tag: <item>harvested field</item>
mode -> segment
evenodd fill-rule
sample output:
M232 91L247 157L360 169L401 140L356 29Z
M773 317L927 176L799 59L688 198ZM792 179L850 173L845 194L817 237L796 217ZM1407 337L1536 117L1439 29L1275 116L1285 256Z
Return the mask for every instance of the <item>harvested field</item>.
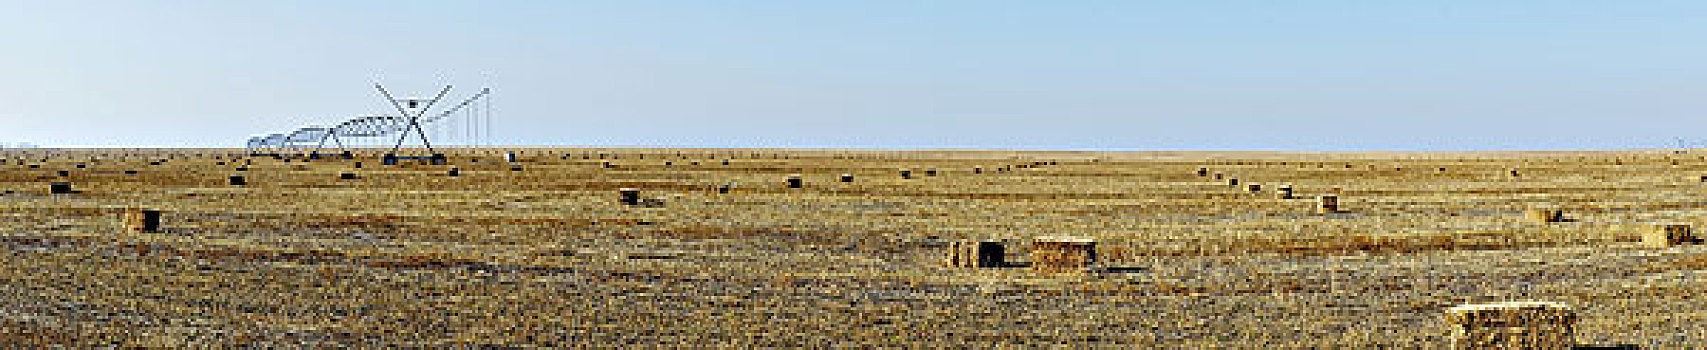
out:
M216 343L286 346L385 345L420 346L631 344L636 345L818 346L832 342L937 347L1072 344L1091 346L1282 348L1442 348L1452 333L1442 314L1454 305L1523 300L1569 302L1577 311L1576 339L1583 344L1635 344L1656 349L1706 345L1707 249L1697 244L1644 244L1658 226L1707 224L1707 155L1667 151L1478 153L1032 152L558 148L454 151L443 166L408 160L385 166L369 151L354 159L246 157L239 149L0 151L0 306L0 344L177 346ZM1031 247L1039 237L1072 237L1095 241L1094 266L1085 270L1031 269ZM1004 241L1007 267L961 267L943 263L956 242ZM160 210L158 230L129 230L124 215L129 208ZM1321 213L1321 196L1336 196L1337 211ZM1536 208L1559 211L1559 220L1535 220ZM619 199L625 187L639 190L633 206ZM51 194L54 182L71 183L71 194Z

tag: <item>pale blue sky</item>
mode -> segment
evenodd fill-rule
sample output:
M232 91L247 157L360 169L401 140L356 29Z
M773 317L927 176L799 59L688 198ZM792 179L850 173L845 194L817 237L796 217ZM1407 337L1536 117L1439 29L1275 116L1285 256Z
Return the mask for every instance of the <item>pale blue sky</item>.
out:
M376 79L399 91L428 94L440 83L456 84L461 97L484 85L494 87L497 137L509 144L696 146L965 146L1148 149L1506 149L1664 147L1680 137L1707 144L1707 68L1707 1L624 1L0 1L0 141L58 145L240 146L249 135L389 110L370 88Z

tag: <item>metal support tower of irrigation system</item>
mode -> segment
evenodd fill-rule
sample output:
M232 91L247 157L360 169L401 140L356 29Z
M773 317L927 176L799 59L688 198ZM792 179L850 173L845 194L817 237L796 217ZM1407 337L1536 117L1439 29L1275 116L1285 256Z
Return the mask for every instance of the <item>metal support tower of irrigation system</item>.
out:
M409 131L413 130L418 134L429 153L435 156L441 156L432 147L431 143L420 124L419 117L425 114L435 104L449 92L452 86L446 85L435 97L425 100L425 106L418 106L422 100L412 99L405 101L410 108L406 108L380 84L376 83L375 87L400 113L407 120L407 125L399 137L389 155L394 155L408 136ZM414 109L414 113L409 112Z

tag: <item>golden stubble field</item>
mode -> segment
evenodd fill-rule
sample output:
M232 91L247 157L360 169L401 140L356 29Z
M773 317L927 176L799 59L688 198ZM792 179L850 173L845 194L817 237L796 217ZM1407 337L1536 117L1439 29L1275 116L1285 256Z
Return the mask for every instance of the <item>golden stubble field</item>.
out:
M1706 345L1707 250L1698 246L1648 247L1639 241L1655 224L1702 224L1707 208L1707 154L1671 151L1482 153L1050 152L521 148L512 164L496 149L456 149L445 166L407 160L387 167L371 152L351 160L248 157L232 149L0 151L0 343L175 346L216 343L286 346L379 345L432 346L461 345L820 346L830 344L891 344L921 346L1049 345L1199 347L1444 347L1448 333L1442 310L1463 303L1526 300L1571 302L1582 313L1576 334L1580 342L1672 348ZM1093 272L1041 273L1025 268L963 268L943 264L951 242L1003 240L1011 262L1026 264L1028 242L1044 235L1096 239L1099 260ZM120 215L134 207L162 210L162 229L153 232L126 231ZM1561 209L1565 222L1545 223L1525 218L1527 209ZM1341 212L1318 215L1315 197L1338 195ZM620 205L620 188L640 188L644 205ZM49 194L52 182L71 182L73 194ZM1292 185L1295 199L1278 199L1273 188ZM802 174L803 189L784 185L790 174ZM244 175L248 185L229 185L231 175Z

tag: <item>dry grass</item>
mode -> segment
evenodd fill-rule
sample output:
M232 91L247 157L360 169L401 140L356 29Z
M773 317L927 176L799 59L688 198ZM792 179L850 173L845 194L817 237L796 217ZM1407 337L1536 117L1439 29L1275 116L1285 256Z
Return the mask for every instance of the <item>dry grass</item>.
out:
M1707 158L1658 152L1397 154L1313 153L860 152L768 150L526 149L519 156L523 171L512 171L499 152L460 150L448 165L380 165L372 153L355 160L291 161L255 157L245 172L232 171L243 157L211 158L224 150L151 151L126 160L101 149L23 158L38 168L15 164L18 153L0 153L0 301L0 342L29 346L49 344L163 346L215 343L286 346L380 345L428 346L628 344L649 345L811 346L844 343L924 346L1076 344L1094 346L1193 347L1436 347L1445 340L1439 312L1455 304L1513 299L1552 299L1586 305L1579 339L1671 347L1707 342L1687 321L1702 317L1677 303L1707 296L1696 273L1707 265L1693 246L1649 250L1634 243L1655 223L1690 223L1705 213ZM948 268L941 263L948 241L1007 240L1009 261L1026 262L1028 242L1039 235L1095 238L1104 273L1036 273L1024 268ZM121 234L120 212L135 205L164 210L161 232ZM1195 173L1199 167L1269 189L1291 185L1295 199L1247 191ZM638 188L663 206L619 206L618 188ZM1558 207L1568 221L1540 224L1524 219L1524 209ZM1319 216L1314 197L1337 194L1341 212ZM51 181L72 181L79 194L47 195ZM802 174L805 188L786 188L788 174ZM226 176L243 173L250 185L229 186ZM714 190L728 182L740 183L728 194Z

